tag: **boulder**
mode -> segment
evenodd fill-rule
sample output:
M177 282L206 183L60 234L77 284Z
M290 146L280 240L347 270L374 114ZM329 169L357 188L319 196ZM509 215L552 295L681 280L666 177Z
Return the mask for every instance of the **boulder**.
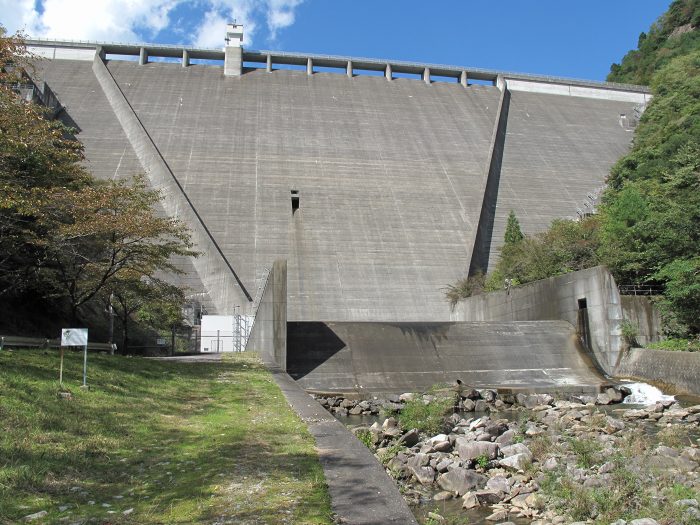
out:
M397 420L393 417L390 417L385 419L383 423L381 428L385 431L391 428L396 428L398 424Z
M409 466L408 468L415 477L420 484L424 485L428 485L432 484L435 479L435 471L432 467L426 466L417 467Z
M448 491L443 491L439 492L433 496L433 500L438 501L443 501L451 499L454 497L454 494Z
M421 467L429 465L431 457L427 454L418 453L409 459L407 463L409 467Z
M502 446L506 446L512 444L516 434L515 430L511 430L504 431L504 433L497 437L495 442Z
M464 399L462 403L462 407L465 412L473 412L475 408L475 402L468 398Z
M412 429L402 435L398 442L403 445L410 448L418 443L420 438L419 433L417 429Z
M463 495L472 490L482 488L486 485L487 479L485 476L478 474L474 471L459 467L455 467L447 472L438 476L437 481L438 486L444 490Z
M404 393L399 396L399 401L402 402L412 401L415 397L415 393Z
M362 414L363 410L359 405L352 408L348 411L350 415L358 415Z
M500 492L504 494L508 493L510 489L510 483L508 479L504 476L495 476L489 479L487 483L485 489Z
M470 509L480 506L479 501L474 492L467 492L463 497L463 502L462 507L466 509Z
M514 470L521 471L531 462L533 456L522 453L520 453L505 458L499 461L499 465L506 468Z
M480 394L481 398L487 402L494 402L497 396L496 392L493 390L488 389L480 390Z
M517 443L501 448L501 452L505 458L511 456L518 454L523 454L527 455L531 460L532 456L532 453L528 447L522 443Z
M486 401L482 400L477 400L475 403L474 411L477 412L484 412L488 411L489 407Z
M485 456L490 460L494 459L498 456L499 450L499 445L495 443L480 441L470 441L465 438L460 437L455 440L455 449L462 460L473 460L481 456Z
M498 503L502 500L503 493L493 490L485 489L483 490L479 490L473 493L481 505L492 505Z
M628 525L659 525L659 524L656 520L649 518L642 518L640 519L636 519L629 522L628 521Z

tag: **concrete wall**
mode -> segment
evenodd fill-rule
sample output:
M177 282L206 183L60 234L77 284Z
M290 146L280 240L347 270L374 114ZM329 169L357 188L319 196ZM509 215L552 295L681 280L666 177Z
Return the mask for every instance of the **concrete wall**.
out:
M620 378L630 378L655 383L671 393L676 394L688 394L700 396L700 353L690 352L652 350L640 348L635 348L625 353L616 371L615 375Z
M282 258L289 260L289 316L290 320L369 321L445 321L451 316L442 290L467 272L483 209L493 225L484 229L478 245L487 247L491 263L501 242L509 209L515 209L526 232L543 230L554 217L568 216L602 180L617 156L626 150L630 136L618 124L620 112L631 112L632 103L523 92L512 93L499 173L491 169L495 157L489 155L496 126L501 92L498 87L422 81L378 77L286 70L246 71L239 77L224 77L222 67L162 63L108 62L106 69L118 88L107 98L95 75L111 85L101 68L93 70L80 61L56 60L43 62L39 75L48 82L81 132L92 171L102 177L120 176L134 165L148 172L155 186L168 191L167 213L190 221L206 255L195 262L197 277L216 299L217 313L229 313L232 306L246 304L239 289L256 290L271 260ZM290 190L300 190L300 210L291 214ZM234 270L243 286L226 274L228 266ZM498 185L483 183L491 170ZM161 169L153 170L150 160L159 156Z
M462 321L507 321L564 320L576 327L579 322L579 300L586 299L592 350L602 370L608 374L612 374L619 359L623 344L620 334L620 323L622 319L621 299L612 275L603 266L542 280L513 288L509 291L500 291L472 297L464 300L457 305L452 313L452 319Z
M93 62L93 72L143 169L153 187L164 193L163 205L168 215L178 217L189 226L196 249L202 253L201 257L195 259L193 264L217 309L221 313L231 312L236 305L242 306L244 313L248 311L247 306L252 303L252 298L241 282L196 209L145 128L135 113L100 56L96 55Z
M654 305L650 298L645 296L635 296L621 295L621 302L623 318L634 324L638 329L638 335L636 339L638 345L643 347L650 342L656 342L662 339L662 321L660 312Z
M264 288L246 347L246 351L258 352L265 363L279 367L283 370L287 370L287 262L283 260L277 260L273 265Z
M539 321L533 322L407 323L374 323L290 322L288 334L288 372L307 390L329 392L350 392L363 394L392 392L423 391L438 383L452 383L457 379L470 386L533 391L596 391L605 381L591 365L588 355L581 350L573 327L565 321Z

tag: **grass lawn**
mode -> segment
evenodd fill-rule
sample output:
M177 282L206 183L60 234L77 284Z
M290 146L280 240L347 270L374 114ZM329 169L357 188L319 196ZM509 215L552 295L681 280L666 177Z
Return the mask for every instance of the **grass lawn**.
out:
M28 515L46 510L47 514L32 523L159 524L179 523L292 524L332 524L330 500L313 441L304 424L288 406L283 395L254 355L226 355L222 362L190 363L90 354L88 374L89 390L82 390L82 353L66 353L63 384L72 392L71 400L59 397L57 350L17 350L0 352L0 523L16 523Z

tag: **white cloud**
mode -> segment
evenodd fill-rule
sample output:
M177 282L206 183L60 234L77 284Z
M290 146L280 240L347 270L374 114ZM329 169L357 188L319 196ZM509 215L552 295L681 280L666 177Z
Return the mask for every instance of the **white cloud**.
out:
M293 25L295 18L294 9L301 4L304 0L268 0L267 22L270 33L271 39L275 39L279 30Z
M35 25L39 15L35 8L35 4L34 0L0 0L0 23L3 24L10 34L14 33L19 30L27 30Z
M267 28L269 40L274 40L280 30L292 25L295 20L295 9L305 0L73 0L0 0L0 21L5 24L10 33L23 28L29 36L61 39L136 42L154 39L159 32L169 30L182 34L182 29L172 27L171 13L180 4L187 8L190 17L199 17L202 23L195 23L188 39L195 46L220 48L224 46L225 24L235 19L244 25L244 45L250 47L260 28Z

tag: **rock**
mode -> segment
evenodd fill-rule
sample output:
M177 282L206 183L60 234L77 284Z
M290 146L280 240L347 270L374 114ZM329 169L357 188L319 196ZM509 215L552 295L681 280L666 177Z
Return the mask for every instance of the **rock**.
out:
M433 500L438 501L443 501L451 499L454 497L454 493L447 491L443 491L439 492L433 496Z
M509 513L505 510L497 510L497 511L487 517L486 516L486 520L491 521L501 521L507 519Z
M485 442L479 442L469 441L465 438L460 437L455 440L455 449L462 460L472 460L484 455L490 460L495 459L498 455L499 449L499 445L495 443Z
M677 506L686 507L698 507L698 500L696 499L683 499L675 502L676 507Z
M695 448L687 447L682 452L681 456L686 459L697 462L700 462L700 449Z
M427 440L429 444L433 444L439 442L448 441L449 439L448 435L444 434L439 434Z
M510 483L505 476L494 476L488 480L485 489L492 490L498 492L504 493L508 493L510 489Z
M659 525L657 521L653 519L649 518L642 518L640 519L636 519L629 522L628 521L628 525Z
M486 484L487 478L471 470L459 467L457 467L437 477L437 485L444 490L463 495L472 490L483 488Z
M470 509L480 506L479 502L476 496L473 492L467 492L463 497L463 502L462 507L466 509Z
M487 402L492 402L496 400L497 395L495 391L489 389L485 389L480 391L480 394L481 398Z
M71 508L71 505L62 505L58 507L59 512L64 512L70 508Z
M430 457L428 454L418 453L407 461L407 465L410 467L421 467L429 465L430 461Z
M545 507L545 501L543 497L536 493L532 493L527 496L525 501L528 507L534 509L539 510L543 510Z
M363 410L359 405L350 409L348 412L351 415L358 415L362 414Z
M510 504L520 509L524 509L528 508L527 499L530 494L519 494L514 497L510 499Z
M482 400L477 400L475 403L474 411L477 412L484 412L488 411L489 407L486 401Z
M435 471L432 467L426 466L418 467L408 466L409 470L422 485L428 485L432 484L435 479Z
M133 508L130 508L126 510L121 513L126 516L131 514L135 511L134 510Z
M507 457L499 461L499 465L511 469L521 471L530 463L532 458L526 454L520 453L509 457Z
M462 407L465 412L473 412L475 408L475 402L468 398L462 401Z
M538 406L543 405L553 405L554 399L551 395L547 394L534 394L530 395L518 394L516 397L521 405L525 406L525 408L532 409Z
M515 430L508 430L504 432L504 433L497 437L495 442L502 446L506 446L512 444L514 438L515 438L516 434Z
M434 512L428 512L427 518L428 517L434 523L446 523L446 519L442 516Z
M436 469L439 473L443 473L447 471L450 465L452 465L453 461L449 458L445 458L437 463L435 467Z
M48 515L47 511L43 510L26 516L23 519L28 522L34 521L42 518Z
M616 404L621 402L623 399L623 395L619 390L614 388L615 387L611 387L606 389L604 393L607 395L611 402Z
M486 426L484 430L490 437L497 438L508 430L507 422L503 420L499 420L499 421L492 424Z
M393 417L388 417L390 418L386 418L382 424L382 430L386 431L388 429L397 427L398 423L396 419Z
M349 409L354 407L356 403L352 400L348 399L343 399L340 405L343 408Z
M608 434L613 434L617 432L625 429L625 424L621 421L610 416L606 416L605 421L604 431Z
M658 455L671 458L679 457L679 451L673 448L661 445L658 445L654 452Z
M474 493L481 506L482 505L490 505L498 503L502 500L503 493L493 490L486 489L482 490L479 490Z
M637 410L628 410L622 413L622 417L625 419L645 419L649 417L649 413L643 409L639 409Z
M409 448L415 445L419 442L419 433L417 429L412 429L402 435L398 442L404 445Z
M558 466L558 463L557 459L553 457L550 457L546 459L542 465L542 470L547 471L551 471L555 470Z
M449 440L445 440L445 441L438 442L433 444L431 448L432 452L448 452L452 450L452 445Z
M415 393L404 393L399 396L399 401L402 402L412 401L415 397Z
M501 448L501 452L505 458L511 456L518 454L523 454L527 455L531 460L532 456L532 453L528 447L522 443L517 443Z
M598 474L604 474L612 472L615 468L615 464L612 462L607 462L600 466L598 470Z

